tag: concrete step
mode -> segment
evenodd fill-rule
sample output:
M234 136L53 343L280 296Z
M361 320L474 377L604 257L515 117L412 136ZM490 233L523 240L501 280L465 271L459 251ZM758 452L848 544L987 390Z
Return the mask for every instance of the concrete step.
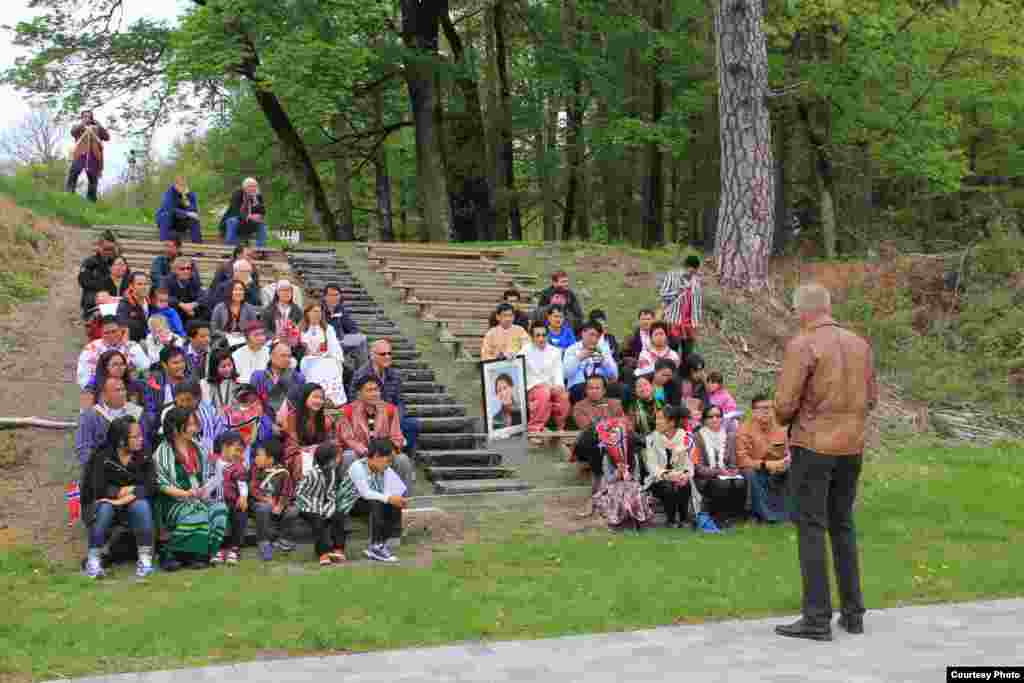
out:
M418 451L415 458L426 467L441 467L494 466L501 463L501 455L495 452L486 450L474 450L455 449L449 450Z
M393 359L394 361L393 367L400 370L430 370L430 365L426 362L421 360Z
M448 394L439 392L429 393L411 393L407 388L403 386L403 390L404 400L407 407L415 405L423 406L428 405L448 405L458 403L455 399Z
M417 449L421 452L433 450L470 450L478 448L483 439L470 434L446 433L421 433L418 438Z
M427 369L426 370L416 369L406 370L402 369L398 369L398 373L403 381L403 387L406 383L413 382L433 382L436 377L433 370Z
M465 416L458 416L456 417L426 417L419 419L420 429L420 434L427 434L444 433L448 434L457 433L472 433L475 428L476 418Z
M423 418L456 417L462 417L466 415L467 410L465 405L454 403L441 403L439 404L405 404L406 414L412 417Z
M454 481L503 479L515 477L517 471L513 468L502 466L483 466L467 467L463 466L445 467L432 467L426 467L426 475L428 479L435 482L440 481Z
M370 344L380 339L386 339L391 343L394 351L402 350L403 351L416 351L416 346L410 339L400 334L383 334L375 333L363 330L362 334L366 335Z
M528 490L531 486L525 481L511 478L507 479L467 480L439 480L434 482L435 492L441 495L485 493Z
M418 352L414 351L404 351L393 350L393 359L395 362L399 362L419 359L422 355Z
M410 380L403 378L403 385L402 385L404 400L411 403L419 402L412 398L411 394L434 394L444 392L446 387L434 381Z

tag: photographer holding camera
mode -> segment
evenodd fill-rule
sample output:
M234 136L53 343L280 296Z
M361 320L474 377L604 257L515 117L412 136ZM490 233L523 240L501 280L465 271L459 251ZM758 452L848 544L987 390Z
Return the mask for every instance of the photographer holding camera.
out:
M104 152L103 143L110 140L109 131L96 121L91 110L86 110L81 113L80 122L71 128L71 134L76 142L72 155L71 164L66 185L67 192L76 192L79 177L84 170L88 180L87 198L91 201L97 201L98 184L104 167Z
M618 380L618 366L608 349L599 343L602 331L594 322L587 322L580 327L580 340L565 350L563 356L563 364L567 387L573 404L583 399L585 394L585 382L590 376L599 375L608 380L610 387L609 395L617 397L621 396L621 387L612 384Z

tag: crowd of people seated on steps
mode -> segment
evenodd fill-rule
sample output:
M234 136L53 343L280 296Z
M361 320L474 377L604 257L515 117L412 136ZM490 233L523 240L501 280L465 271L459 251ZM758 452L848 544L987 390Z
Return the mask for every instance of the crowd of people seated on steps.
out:
M136 575L146 577L157 567L167 570L238 564L249 519L254 522L260 559L295 550L295 528L303 519L314 535L315 559L321 566L345 562L351 515L365 509L370 515L370 539L364 554L374 561L392 562L415 472L410 455L416 447L418 421L406 413L401 375L392 367L392 345L381 338L370 347L344 304L341 284L327 285L320 300L313 300L286 279L261 288L256 269L262 254L241 243L206 281L193 260L181 254L181 239L172 235L147 272L125 258L113 233L103 233L78 274L88 341L79 356L76 375L82 409L75 437L82 519L87 530L88 552L82 568L90 578L104 575L104 564L126 550L136 562ZM132 532L111 540L112 530L122 527Z
M739 409L720 371L708 371L695 345L702 322L702 296L699 258L690 255L681 268L666 273L659 282L655 306L638 311L636 327L623 346L609 330L606 312L595 308L586 316L564 270L551 274L551 286L540 293L532 317L522 312L523 298L516 289L507 290L492 315L481 349L481 361L525 357L528 411L527 431L531 445L560 444L567 435L576 436L568 457L590 473L593 496L582 516L601 514L611 528L642 528L654 523L655 499L661 503L668 526L680 527L688 523L709 534L748 516L766 524L789 520L785 491L790 459L785 432L775 421L771 396L756 394L748 411Z

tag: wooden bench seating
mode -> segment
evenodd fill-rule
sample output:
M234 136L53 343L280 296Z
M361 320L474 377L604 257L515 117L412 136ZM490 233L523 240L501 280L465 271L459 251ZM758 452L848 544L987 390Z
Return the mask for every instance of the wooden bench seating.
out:
M417 306L419 318L440 320L447 319L461 319L488 320L498 304L458 302L452 301L419 301L413 305ZM529 318L535 310L531 307L521 309Z
M416 303L420 301L463 302L477 302L490 304L495 306L502 301L504 291L513 288L520 292L523 301L529 301L535 294L534 290L500 285L481 285L469 288L465 287L403 282L392 284L394 288L402 290L403 299L410 303Z
M274 279L279 279L280 276L292 277L292 271L287 263L279 263L260 261L256 261L253 265L262 278L269 276ZM203 277L211 277L224 264L224 260L199 257L184 256L190 258L198 266ZM152 262L152 255L131 253L123 254L134 269L148 271Z
M493 288L502 292L506 289L513 288L520 289L529 282L513 275L498 273L478 274L470 274L446 272L413 272L409 271L395 272L381 271L389 285L396 288L405 288L409 286L429 287L433 288L466 289Z
M385 276L392 282L398 281L409 282L434 282L441 284L455 280L462 281L473 281L483 284L499 282L534 282L537 276L506 272L499 270L483 271L463 270L442 266L400 266L394 267L388 266L376 271Z
M415 259L400 257L382 257L368 259L376 270L391 268L434 268L438 267L468 272L492 272L502 267L501 265L492 261L463 259L455 260L429 259Z
M365 244L368 256L387 254L387 255L436 256L440 258L462 258L469 259L492 258L502 258L505 253L503 249L495 248L472 248L441 246L431 244L370 242Z

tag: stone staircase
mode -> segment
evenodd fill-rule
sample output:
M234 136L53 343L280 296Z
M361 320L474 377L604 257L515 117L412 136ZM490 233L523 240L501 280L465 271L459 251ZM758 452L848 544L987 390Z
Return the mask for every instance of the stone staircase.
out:
M530 486L516 477L515 469L501 465L501 454L482 446L485 442L479 419L467 415L467 407L457 402L436 379L435 373L417 352L414 341L402 333L333 250L320 250L303 246L288 252L288 259L293 272L300 277L309 296L318 296L329 282L341 285L346 307L371 342L384 337L392 342L394 366L403 379L403 398L409 415L419 419L420 429L416 458L439 495L524 490Z

